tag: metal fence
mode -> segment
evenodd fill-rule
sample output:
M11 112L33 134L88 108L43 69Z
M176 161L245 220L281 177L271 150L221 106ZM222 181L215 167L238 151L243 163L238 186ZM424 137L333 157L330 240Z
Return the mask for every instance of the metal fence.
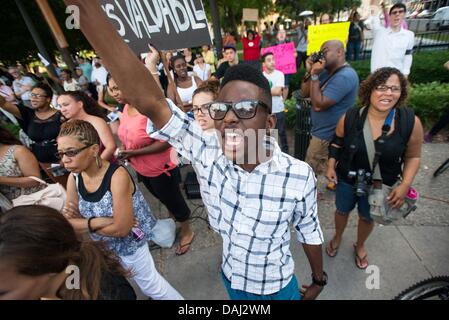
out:
M449 50L449 31L436 31L434 32L427 32L423 33L415 34L415 39L414 52L426 51L433 50ZM373 38L364 40L362 49L360 55L360 59L367 59L371 57L371 53L373 42Z

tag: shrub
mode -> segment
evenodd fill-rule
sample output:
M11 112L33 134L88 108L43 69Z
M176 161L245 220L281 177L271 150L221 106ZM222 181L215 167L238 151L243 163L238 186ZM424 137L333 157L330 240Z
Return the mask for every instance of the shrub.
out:
M424 127L431 127L435 121L439 119L442 116L443 112L449 108L449 83L445 83L441 84L437 82L433 82L428 84L416 84L411 89L407 105L414 109L415 113L422 120Z

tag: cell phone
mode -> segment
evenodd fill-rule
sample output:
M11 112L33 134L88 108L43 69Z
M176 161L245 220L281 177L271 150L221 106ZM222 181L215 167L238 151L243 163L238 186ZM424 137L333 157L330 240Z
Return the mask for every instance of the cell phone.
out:
M64 176L64 175L68 173L68 172L64 167L59 164L53 164L47 169L50 170L52 174L56 177Z
M111 123L116 121L119 120L119 113L116 111L112 112L110 112L107 116Z

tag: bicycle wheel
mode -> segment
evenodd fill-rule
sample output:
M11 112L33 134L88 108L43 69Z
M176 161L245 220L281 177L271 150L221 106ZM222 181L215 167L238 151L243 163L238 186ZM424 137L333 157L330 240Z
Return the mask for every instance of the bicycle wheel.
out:
M436 177L445 171L449 166L449 159L447 159L441 166L436 169L433 175L435 177Z
M438 298L442 300L449 300L449 276L440 276L434 277L420 282L403 291L399 295L394 298L394 300L421 300L433 298Z

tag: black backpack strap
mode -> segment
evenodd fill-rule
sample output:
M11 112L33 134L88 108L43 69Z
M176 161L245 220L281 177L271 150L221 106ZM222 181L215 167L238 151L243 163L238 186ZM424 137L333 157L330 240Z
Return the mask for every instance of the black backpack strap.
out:
M398 108L399 112L400 122L400 135L407 144L409 140L411 135L414 128L415 121L415 117L414 110L408 107L400 107L402 108Z
M360 108L354 107L347 111L345 115L344 126L344 135L346 136L350 135L354 133L354 128L358 121L359 116L359 112Z

